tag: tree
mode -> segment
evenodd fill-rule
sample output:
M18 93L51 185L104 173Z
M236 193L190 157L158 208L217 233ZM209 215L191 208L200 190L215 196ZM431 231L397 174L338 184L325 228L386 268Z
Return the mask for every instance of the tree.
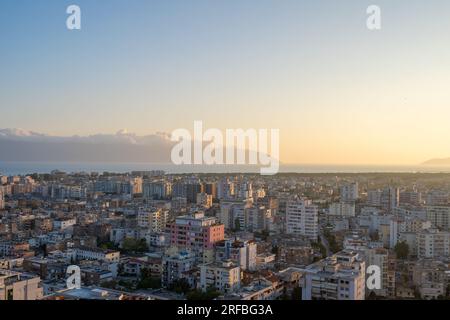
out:
M240 231L241 229L241 225L240 220L241 219L237 218L235 220L235 231Z
M161 287L161 278L149 277L147 278L142 278L137 285L137 288L140 289L157 289Z
M138 290L139 289L156 289L161 287L161 279L156 277L152 277L151 271L147 268L142 268L141 270L141 274L140 279L137 285Z
M181 294L181 293L185 294L190 291L190 286L187 280L183 278L184 279L179 279L173 282L169 288L171 290L176 292L177 293Z
M273 245L271 252L272 254L276 254L277 256L279 248L278 247L276 244L274 247Z
M399 242L395 245L394 250L398 259L402 259L403 260L407 259L407 258L409 254L409 247L407 243L405 242Z
M292 300L302 300L302 289L299 287L295 287L292 292Z
M122 250L125 252L147 252L148 250L148 246L145 240L146 239L135 240L137 239L129 238L125 238L122 244Z
M370 291L369 296L368 294L367 300L377 300L378 298L377 294L373 291Z

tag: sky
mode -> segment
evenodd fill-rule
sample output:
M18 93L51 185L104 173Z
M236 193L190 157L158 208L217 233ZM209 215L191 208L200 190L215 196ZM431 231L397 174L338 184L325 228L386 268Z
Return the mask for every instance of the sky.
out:
M432 158L450 157L450 89L450 2L446 0L310 0L18 0L3 0L0 4L0 128L22 128L52 135L84 135L115 132L125 128L140 135L172 131L178 128L193 130L193 120L202 120L206 128L280 129L281 161L285 163L338 164L414 165ZM66 27L66 8L72 4L80 5L82 15L82 30L69 31ZM371 31L366 28L366 8L373 3L381 8L382 30Z

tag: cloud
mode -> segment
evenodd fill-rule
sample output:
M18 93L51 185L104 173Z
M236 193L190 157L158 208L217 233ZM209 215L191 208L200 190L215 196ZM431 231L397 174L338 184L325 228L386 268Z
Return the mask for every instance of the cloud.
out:
M165 133L159 133L143 136L139 136L122 129L115 134L98 134L87 136L72 136L68 137L52 136L21 129L0 129L0 161L53 161L76 162L82 161L91 162L133 162L166 163L170 162L170 152L173 144L170 140L170 135Z

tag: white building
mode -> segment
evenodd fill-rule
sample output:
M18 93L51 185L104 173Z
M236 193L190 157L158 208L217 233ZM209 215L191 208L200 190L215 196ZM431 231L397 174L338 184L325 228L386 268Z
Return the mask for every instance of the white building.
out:
M240 266L242 270L248 270L252 271L256 269L257 249L257 244L252 240L246 240L246 241L231 239L226 239L215 244L216 260L218 262L230 260Z
M338 202L336 203L332 203L329 208L329 213L330 215L339 216L344 216L351 217L355 216L355 205L354 203L342 202Z
M195 267L196 257L193 253L186 251L180 251L164 256L162 260L162 287L166 288L176 281L187 277L185 275Z
M450 232L440 231L436 229L429 229L418 232L417 239L418 255L419 259L422 258L436 258L449 257L450 239Z
M207 209L212 207L213 201L213 196L206 193L198 193L196 199L196 201L197 205L202 206Z
M446 230L450 230L450 206L429 206L426 208L427 214L427 219L431 221L432 224L436 227Z
M230 261L226 261L218 263L213 263L200 265L200 286L202 291L206 292L210 288L214 288L219 291L226 294L234 292L240 289L241 278L241 274L240 267Z
M64 230L75 225L76 223L76 218L68 218L70 219L54 220L53 223L53 229L56 230Z
M118 263L120 260L120 252L112 250L104 250L99 248L83 247L78 247L80 248L75 248L71 251L73 255L72 257L77 260L94 260L108 262ZM67 250L70 251L71 249Z
M286 230L287 234L291 234L305 236L315 241L318 237L319 226L318 225L318 210L317 206L313 205L311 200L296 200L294 201L288 201L286 205Z
M147 210L141 209L138 213L137 218L138 226L142 228L148 228L152 232L157 232L159 233L164 231L169 218L169 211L163 209L151 210Z
M359 197L358 184L359 183L355 182L354 183L350 183L342 186L340 190L340 196L341 202L355 202Z

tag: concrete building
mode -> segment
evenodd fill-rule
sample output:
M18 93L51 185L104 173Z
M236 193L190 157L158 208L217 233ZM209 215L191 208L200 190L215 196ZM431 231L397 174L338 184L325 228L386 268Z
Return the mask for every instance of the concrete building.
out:
M445 230L450 230L450 206L429 206L426 208L427 214L427 219L436 227Z
M36 276L18 272L16 272L0 269L0 300L40 300L43 296L43 289L40 285L40 278Z
M248 240L244 241L232 239L228 239L216 243L215 247L216 257L216 261L220 262L221 261L231 260L239 266L240 266L242 270L248 270L252 271L256 269L257 247L256 243L252 240Z
M146 228L153 232L164 232L167 223L169 219L169 211L164 209L160 209L148 210L143 209L139 210L137 217L138 226L142 228Z
M224 225L218 222L215 217L205 217L204 213L200 212L197 212L191 215L177 217L175 221L168 224L168 233L170 233L170 241L172 245L181 248L192 250L198 253L208 249L213 249L215 243L224 239Z
M351 251L342 251L336 254L309 266L304 269L304 282L302 286L302 300L365 300L365 263L360 257L358 253Z
M218 262L207 264L200 265L200 287L202 291L206 292L209 288L213 288L225 294L231 293L239 290L241 281L241 274L240 267L231 261L225 261L221 262Z
M358 182L353 182L355 183L351 183L343 185L340 189L340 198L341 202L355 202L359 197Z
M162 275L161 279L162 283L162 287L167 288L171 286L175 281L182 279L188 279L187 274L195 267L196 261L196 257L194 253L187 251L177 251L179 252L174 252L163 257L162 262ZM195 285L191 284L192 288Z
M312 240L316 241L318 237L319 226L318 225L318 209L316 205L312 205L312 201L308 200L297 200L293 201L289 201L286 206L286 233L291 234L305 236Z
M98 248L86 247L78 247L80 248L75 248L71 251L73 255L71 256L76 260L95 260L107 262L118 263L120 260L120 251L110 250L106 250Z
M418 233L417 238L418 258L436 258L449 257L450 249L450 232L440 231L436 229L428 229L422 231Z
M338 202L336 203L332 203L329 208L329 215L340 216L344 216L351 217L355 216L355 205L354 203L342 202Z
M427 259L417 261L413 268L413 282L419 292L422 299L437 299L445 296L450 277L450 269L448 263L444 263L443 261Z
M379 267L381 272L381 289L374 289L370 290L366 288L366 296L372 291L379 296L391 297L395 296L395 270L394 257L390 255L389 250L382 248L376 248L372 249L365 250L365 258L366 266L374 265Z
M207 209L208 209L211 207L212 207L213 200L213 196L206 193L198 193L197 196L197 202L196 200L197 205L201 206Z

